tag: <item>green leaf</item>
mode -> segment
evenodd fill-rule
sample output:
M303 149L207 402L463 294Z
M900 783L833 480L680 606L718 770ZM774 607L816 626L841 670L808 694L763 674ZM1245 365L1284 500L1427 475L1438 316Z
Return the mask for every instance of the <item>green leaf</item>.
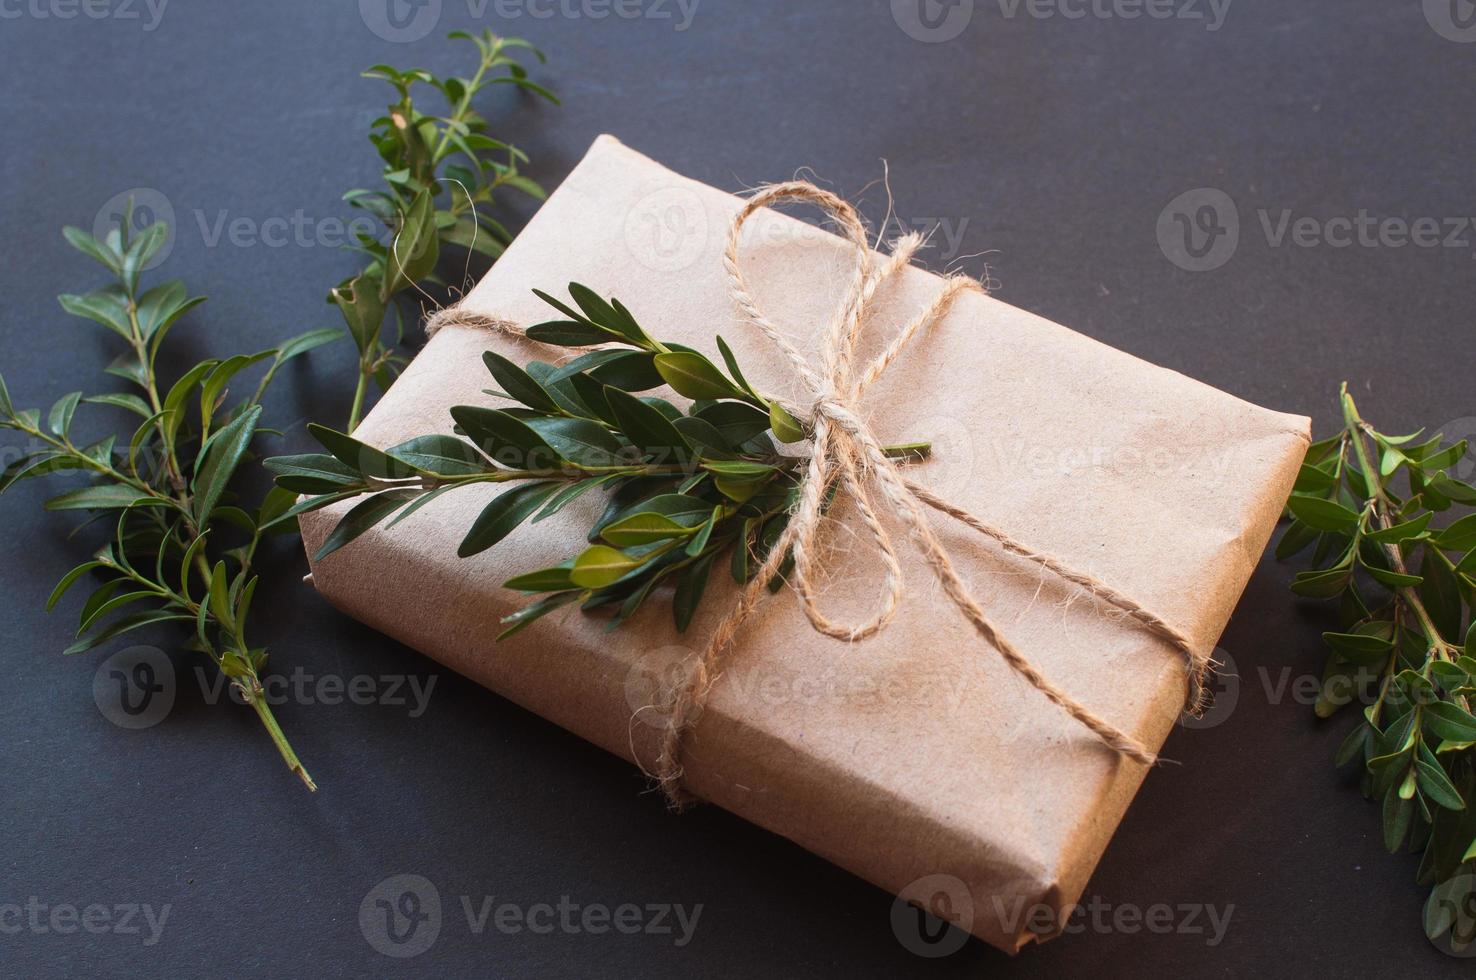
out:
M627 455L628 451L615 436L599 424L583 419L557 418L532 418L525 423L532 429L564 459L581 467L614 467L631 464L638 461Z
M225 427L202 450L202 458L196 461L192 507L197 524L204 525L219 501L250 443L262 412L261 405L256 405Z
M157 593L150 591L137 591L110 597L107 601L100 604L90 610L82 620L78 630L79 634L84 633L101 618L118 609L135 602L158 598Z
M170 328L184 313L205 301L205 297L188 297L184 284L176 279L151 288L139 300L136 314L142 338L150 343L150 348L156 351Z
M321 425L310 423L307 427L309 433L333 455L357 473L381 479L403 479L417 475L414 467L343 433Z
M731 376L744 391L756 398L760 397L745 377L731 349L721 336L717 334L715 338L718 348Z
M623 433L635 446L648 453L677 453L680 458L688 458L692 447L664 414L639 399L617 388L606 386L605 395Z
M282 363L322 346L337 341L342 335L341 331L333 328L321 328L306 332L290 339L277 348L276 359L278 363Z
M174 383L166 395L161 410L166 413L161 421L167 440L172 444L176 438L185 416L184 405L193 390L201 381L219 362L215 360L206 360L195 365Z
M438 237L434 215L435 210L430 191L421 191L414 199L406 212L399 232L391 243L385 264L387 277L379 297L385 302L398 291L424 279L433 271L438 259Z
M771 421L769 415L751 405L742 402L726 401L703 407L696 412L695 416L713 425L730 445L739 446L770 429Z
M553 495L533 519L532 523L537 523L557 513L590 490L619 478L617 473L584 479L568 485Z
M1414 519L1365 535L1366 540L1380 544L1396 544L1419 536L1425 531L1434 515L1427 511Z
M129 615L115 620L99 631L83 637L64 650L64 655L72 655L85 652L124 633L157 623L190 620L195 617L166 610L153 610Z
M700 603L708 582L712 564L716 556L716 552L708 554L694 563L678 581L673 599L673 611L675 624L678 632L685 632L689 625Z
M45 609L50 612L63 596L80 577L91 570L102 567L102 563L97 561L89 561L75 567L65 574L54 588L45 605Z
M502 619L502 623L510 626L497 636L498 641L506 639L525 628L533 622L555 610L578 600L582 594L577 591L568 591L552 595L533 603Z
M806 434L800 423L785 409L776 401L769 404L770 417L770 427L777 439L783 443L796 443L802 441L806 438Z
M484 363L494 378L508 394L521 403L536 411L546 413L557 413L560 409L546 390L525 371L506 358L492 351L486 351L483 355Z
M507 412L471 406L456 406L451 409L453 419L482 452L500 465L514 470L543 470L557 465L562 457L530 426Z
M51 409L48 419L48 428L54 434L65 438L69 433L73 416L82 396L82 392L72 392L60 399Z
M1410 574L1400 573L1373 565L1365 563L1364 566L1375 579L1390 588L1411 587L1419 586L1423 580L1420 576Z
M121 256L90 234L75 227L68 226L63 228L63 235L73 247L96 260L116 275L121 272Z
M502 493L487 504L458 547L458 557L466 558L486 551L508 535L544 503L558 487L558 483L545 481L521 485Z
M64 493L47 501L44 506L46 510L109 509L127 508L135 505L160 507L168 505L168 501L146 494L125 485L111 484L86 487Z
M321 561L329 555L350 543L396 511L403 504L419 495L421 491L409 489L387 491L367 498L348 511L325 540L314 556L314 561Z
M1420 462L1420 468L1428 475L1447 469L1463 459L1469 447L1467 440L1462 440L1442 450L1423 457Z
M224 627L230 628L234 625L228 596L229 586L229 578L224 560L217 562L212 570L209 590L206 603L214 620Z
M635 513L613 523L605 528L601 535L608 543L617 547L636 547L690 534L692 530L663 515L651 512Z
M709 501L696 497L680 494L662 494L642 500L639 500L617 512L612 518L610 523L638 513L655 513L669 518L686 527L698 527L709 518L714 505Z
M1441 806L1453 810L1465 810L1465 804L1459 792L1449 779L1442 766L1435 762L1417 759L1415 763L1419 787L1429 799Z
M1315 497L1293 495L1288 502L1288 507L1294 516L1311 527L1324 531L1345 531L1350 530L1358 525L1360 518L1358 513L1333 501Z
M285 490L309 494L335 493L347 487L358 487L364 485L360 475L335 457L323 454L303 454L269 458L263 464L267 470L277 475L277 485Z
M1423 724L1425 729L1440 738L1455 741L1476 741L1476 717L1452 702L1446 701L1438 701L1422 707Z
M473 446L463 440L446 435L419 436L387 450L388 455L401 460L421 471L442 476L472 475L490 470L490 465L476 450Z
M1321 533L1294 519L1289 525L1278 542L1275 552L1277 560L1286 560L1300 553L1318 539Z
M1331 598L1341 593L1352 580L1352 567L1339 567L1323 571L1300 572L1296 575L1291 587L1296 594L1315 598Z
M126 339L131 339L132 331L127 308L127 298L116 288L105 288L85 295L65 294L58 296L58 302L67 313L92 320L104 326Z
M718 399L742 397L744 392L735 386L705 357L697 353L682 351L673 351L656 355L654 363L657 370L668 385L679 394L692 399Z
M385 301L381 298L382 282L366 272L333 290L330 297L342 314L350 334L361 353L371 350L378 341L386 310Z
M155 221L136 233L132 238L124 255L119 277L130 294L136 290L139 276L144 268L166 242L168 235L168 226L159 221Z
M1436 532L1433 539L1435 544L1442 549L1463 552L1476 548L1476 513L1464 516L1449 526Z
M226 388L232 378L242 370L275 354L275 350L268 350L250 355L234 355L220 362L203 378L200 400L201 423L202 431L208 431L211 419L217 406L217 402L224 396Z
M576 587L570 576L572 561L558 566L520 575L503 583L505 588L527 592L539 592L560 591Z
M151 417L152 411L148 404L136 395L121 393L108 393L106 394L84 397L83 402L91 404L102 404L120 408L133 412L144 418Z
M593 545L580 554L576 560L570 574L571 581L581 588L590 589L601 589L613 584L641 565L641 561L613 548L602 545Z
M724 514L724 508L720 505L716 505L707 521L702 525L686 546L685 551L690 557L697 557L705 550L718 522Z
M1384 844L1390 853L1397 853L1408 836L1414 810L1414 805L1411 799L1401 797L1398 793L1391 791L1384 796L1383 809Z
M1381 634L1325 632L1322 634L1324 641L1338 651L1356 655L1373 654L1384 654L1392 648L1393 642L1387 631ZM1387 624L1379 624L1387 628Z
M390 520L385 526L386 530L394 527L409 517L441 495L457 488L455 484L449 484L428 492L424 492L405 507Z
M564 320L546 322L530 326L525 333L530 339L549 345L572 347L581 347L610 342L618 336L595 325L581 321Z
M607 302L586 286L572 281L567 288L569 293L589 321L614 332L641 346L650 346L652 342L633 319L622 313L618 305Z
M1456 503L1468 506L1476 505L1476 488L1467 483L1454 479L1442 474L1431 482L1432 489Z
M1336 481L1332 473L1320 467L1303 463L1294 486L1294 491L1301 493L1320 495L1331 489Z

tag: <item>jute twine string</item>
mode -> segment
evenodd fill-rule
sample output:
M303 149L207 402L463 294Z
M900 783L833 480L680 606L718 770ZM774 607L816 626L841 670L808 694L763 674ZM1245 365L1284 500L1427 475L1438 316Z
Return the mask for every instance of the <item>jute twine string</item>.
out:
M903 525L949 599L981 636L1015 672L1116 752L1144 765L1158 758L1136 739L1090 711L1046 677L1002 633L967 586L928 520L927 508L941 512L997 542L1004 550L1080 587L1183 652L1190 666L1191 703L1197 705L1211 661L1183 632L1112 586L1012 538L1007 533L906 478L859 412L860 399L917 336L941 319L963 293L984 291L977 281L961 276L948 277L935 299L901 328L883 351L856 377L854 361L873 298L884 282L909 263L925 239L914 232L896 241L888 258L878 266L859 215L846 200L802 180L768 186L750 198L732 222L723 261L729 292L743 320L766 336L787 360L810 397L807 416L813 444L795 507L787 526L702 651L688 658L685 681L669 692L659 753L652 775L675 807L693 801L682 785L684 742L717 683L738 633L769 592L767 588L792 553L795 566L786 576L813 628L824 635L850 642L876 635L892 623L907 589L895 546L878 513L872 490ZM759 209L781 202L810 203L829 215L855 248L856 265L845 294L823 336L818 364L812 364L764 313L750 291L738 259L742 228ZM854 505L885 572L875 614L858 623L836 622L822 611L814 583L820 562L825 501L832 487ZM523 337L523 329L508 321L454 307L435 313L425 328L430 335L452 323Z

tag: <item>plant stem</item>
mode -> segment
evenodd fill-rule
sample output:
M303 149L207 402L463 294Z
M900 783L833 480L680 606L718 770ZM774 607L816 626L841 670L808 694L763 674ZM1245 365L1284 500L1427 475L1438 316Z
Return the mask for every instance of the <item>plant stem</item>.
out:
M346 431L351 434L359 424L370 376L366 369L365 365L361 362Z
M260 683L253 672L250 679L255 692L247 692L243 686L238 685L264 725L289 769L299 777L310 791L316 792L317 786L303 766L276 720L270 707L262 695Z
M1365 444L1363 434L1367 424L1359 415L1345 381L1341 390L1341 400L1348 434L1374 501L1374 517L1381 531L1393 525L1389 512L1393 506L1385 491L1379 469L1372 462ZM1456 648L1445 640L1416 591L1407 585L1396 588L1397 596L1415 616L1430 646L1428 652L1438 657L1448 657ZM1398 544L1386 543L1383 547L1395 572L1405 575L1409 573Z

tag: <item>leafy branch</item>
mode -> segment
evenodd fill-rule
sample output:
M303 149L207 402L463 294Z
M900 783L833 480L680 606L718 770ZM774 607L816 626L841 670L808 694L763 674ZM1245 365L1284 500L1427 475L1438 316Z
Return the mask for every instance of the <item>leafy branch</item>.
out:
M1338 600L1343 627L1323 635L1331 650L1315 711L1328 718L1351 701L1361 675L1377 678L1377 692L1336 754L1339 766L1361 761L1365 795L1381 801L1385 847L1390 851L1424 851L1418 879L1433 889L1425 911L1425 929L1432 939L1447 935L1453 947L1464 948L1476 941L1466 910L1476 895L1476 812L1469 804L1476 799L1476 721L1469 698L1476 693L1476 624L1467 627L1476 598L1476 513L1464 516L1442 528L1431 527L1435 517L1456 505L1476 505L1476 489L1450 475L1469 450L1465 440L1448 446L1440 436L1418 443L1421 434L1386 436L1362 419L1344 384L1340 397L1343 431L1310 447L1287 508L1292 519L1276 550L1285 559L1313 546L1313 569L1297 574L1291 588L1303 596Z
M86 294L58 297L65 311L95 321L123 340L123 350L105 371L130 382L135 391L65 395L46 413L16 409L4 381L0 379L0 425L29 437L21 455L0 473L0 493L20 480L75 470L90 482L47 500L47 510L86 510L115 521L111 540L86 562L68 571L47 600L48 611L84 576L100 580L81 610L77 640L65 653L81 653L124 634L159 623L184 622L194 626L191 648L209 657L256 712L290 769L311 789L315 788L265 702L259 677L268 654L247 641L246 624L257 580L251 569L257 547L267 534L292 530L295 496L275 489L251 512L237 505L231 482L259 429L263 395L284 362L338 337L337 330L314 330L267 351L199 362L165 389L156 363L166 337L182 315L204 300L190 297L181 281L168 281L140 293L140 273L166 240L167 227L157 222L135 234L131 204L122 224L101 241L75 228L64 229L69 243L107 268L115 281ZM117 432L91 442L74 438L74 418L82 404L111 406L142 418L123 444ZM230 384L245 370L263 364L267 367L249 396L229 406Z
M338 523L315 556L320 560L383 522L395 525L444 492L475 484L517 483L486 505L459 545L461 558L483 553L526 521L544 521L596 488L607 494L606 504L588 532L588 547L558 565L513 577L507 587L539 598L505 619L507 637L554 610L578 602L584 610L613 609L612 629L633 614L660 584L674 586L673 613L677 628L685 631L701 601L714 563L727 552L732 578L748 582L782 533L795 502L805 458L781 454L775 444L804 441L806 430L781 404L751 386L722 337L716 340L727 373L696 349L651 338L625 306L576 283L568 288L575 307L535 290L562 318L528 328L530 339L569 348L595 348L561 365L536 361L522 368L490 350L482 358L498 388L486 393L519 404L513 408L458 406L450 410L458 436L428 434L382 452L330 428L309 427L327 452L267 460L283 490L310 495L301 505L304 511L364 496ZM661 397L636 395L665 385L692 402L685 411ZM890 448L898 457L918 457L929 451L925 443Z
M384 162L382 190L349 190L344 199L381 221L390 237L388 246L367 233L359 236L358 250L370 257L366 268L330 291L329 298L340 310L359 353L357 384L347 426L351 432L361 417L371 379L386 389L407 361L396 349L403 336L403 321L394 297L425 283L441 283L433 274L443 245L453 245L496 261L513 237L488 211L504 187L540 200L546 196L539 185L518 171L529 158L517 147L487 135L487 121L471 107L475 95L495 85L512 85L558 104L555 95L528 78L527 70L512 54L526 49L542 63L545 56L525 40L499 37L488 30L479 37L458 31L449 36L475 43L480 57L472 76L440 78L425 69L400 70L381 64L363 74L389 83L397 95L386 115L376 120L370 137ZM448 107L443 115L424 113L416 104L413 91L418 82L439 90ZM383 324L393 309L396 323L393 343L385 343Z

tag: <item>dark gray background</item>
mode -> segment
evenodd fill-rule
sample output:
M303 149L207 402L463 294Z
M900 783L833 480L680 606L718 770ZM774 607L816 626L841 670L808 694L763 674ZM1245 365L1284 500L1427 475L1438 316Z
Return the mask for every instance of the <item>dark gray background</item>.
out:
M1457 219L1474 213L1470 115L1476 48L1438 33L1418 0L1234 0L1218 31L1197 20L1008 17L984 0L957 39L928 44L905 33L886 0L702 0L692 20L570 17L501 19L452 0L427 38L392 44L371 33L354 2L169 3L156 25L145 3L102 2L93 20L67 0L0 2L0 64L5 64L3 206L4 373L19 403L44 404L72 389L106 390L107 337L58 311L53 296L97 284L93 268L61 241L62 224L90 226L105 201L132 188L155 190L175 209L179 235L161 272L212 298L174 335L184 355L254 350L337 318L321 297L356 261L329 247L207 245L201 220L346 217L340 192L376 180L376 159L364 136L386 93L357 72L378 61L459 71L467 54L443 39L448 29L489 26L536 40L552 62L535 75L565 97L564 108L487 98L493 130L530 150L535 176L553 186L599 132L609 131L681 172L731 190L810 166L838 192L860 194L888 159L901 215L964 230L960 254L930 257L981 274L986 250L1001 298L1241 396L1331 425L1337 382L1350 380L1367 415L1388 429L1476 430L1471 384L1472 234L1460 248L1272 246L1258 214ZM40 511L48 487L28 482L4 499L4 644L0 688L0 903L171 905L163 936L0 934L0 971L9 975L396 975L873 974L1057 976L1066 969L1114 976L1363 974L1459 969L1422 938L1414 860L1382 852L1376 811L1329 764L1347 721L1322 725L1278 684L1320 670L1321 614L1291 601L1287 569L1265 562L1222 642L1237 664L1239 699L1216 727L1174 734L1165 754L1181 762L1152 772L1087 891L1114 906L1193 903L1235 907L1225 939L1118 929L1067 937L1011 960L975 942L943 961L914 957L892 933L890 896L714 808L672 818L631 768L332 611L298 581L306 564L288 541L269 551L257 630L279 672L437 678L428 711L413 720L405 707L286 703L277 713L323 790L312 796L286 774L249 710L205 703L183 654L180 698L166 721L141 733L113 726L92 702L99 656L62 658L80 598L44 615L50 585L84 553L70 517ZM667 936L471 934L461 895L520 903L702 903L695 939L681 949ZM360 900L391 873L422 874L439 888L446 920L431 951L404 962L374 952L357 923ZM1188 273L1167 260L1154 229L1177 195L1209 186L1238 205L1242 236L1232 260L1211 272ZM298 447L304 420L342 421L352 384L348 344L322 349L280 381L268 415ZM862 198L873 219L884 201L874 186Z

